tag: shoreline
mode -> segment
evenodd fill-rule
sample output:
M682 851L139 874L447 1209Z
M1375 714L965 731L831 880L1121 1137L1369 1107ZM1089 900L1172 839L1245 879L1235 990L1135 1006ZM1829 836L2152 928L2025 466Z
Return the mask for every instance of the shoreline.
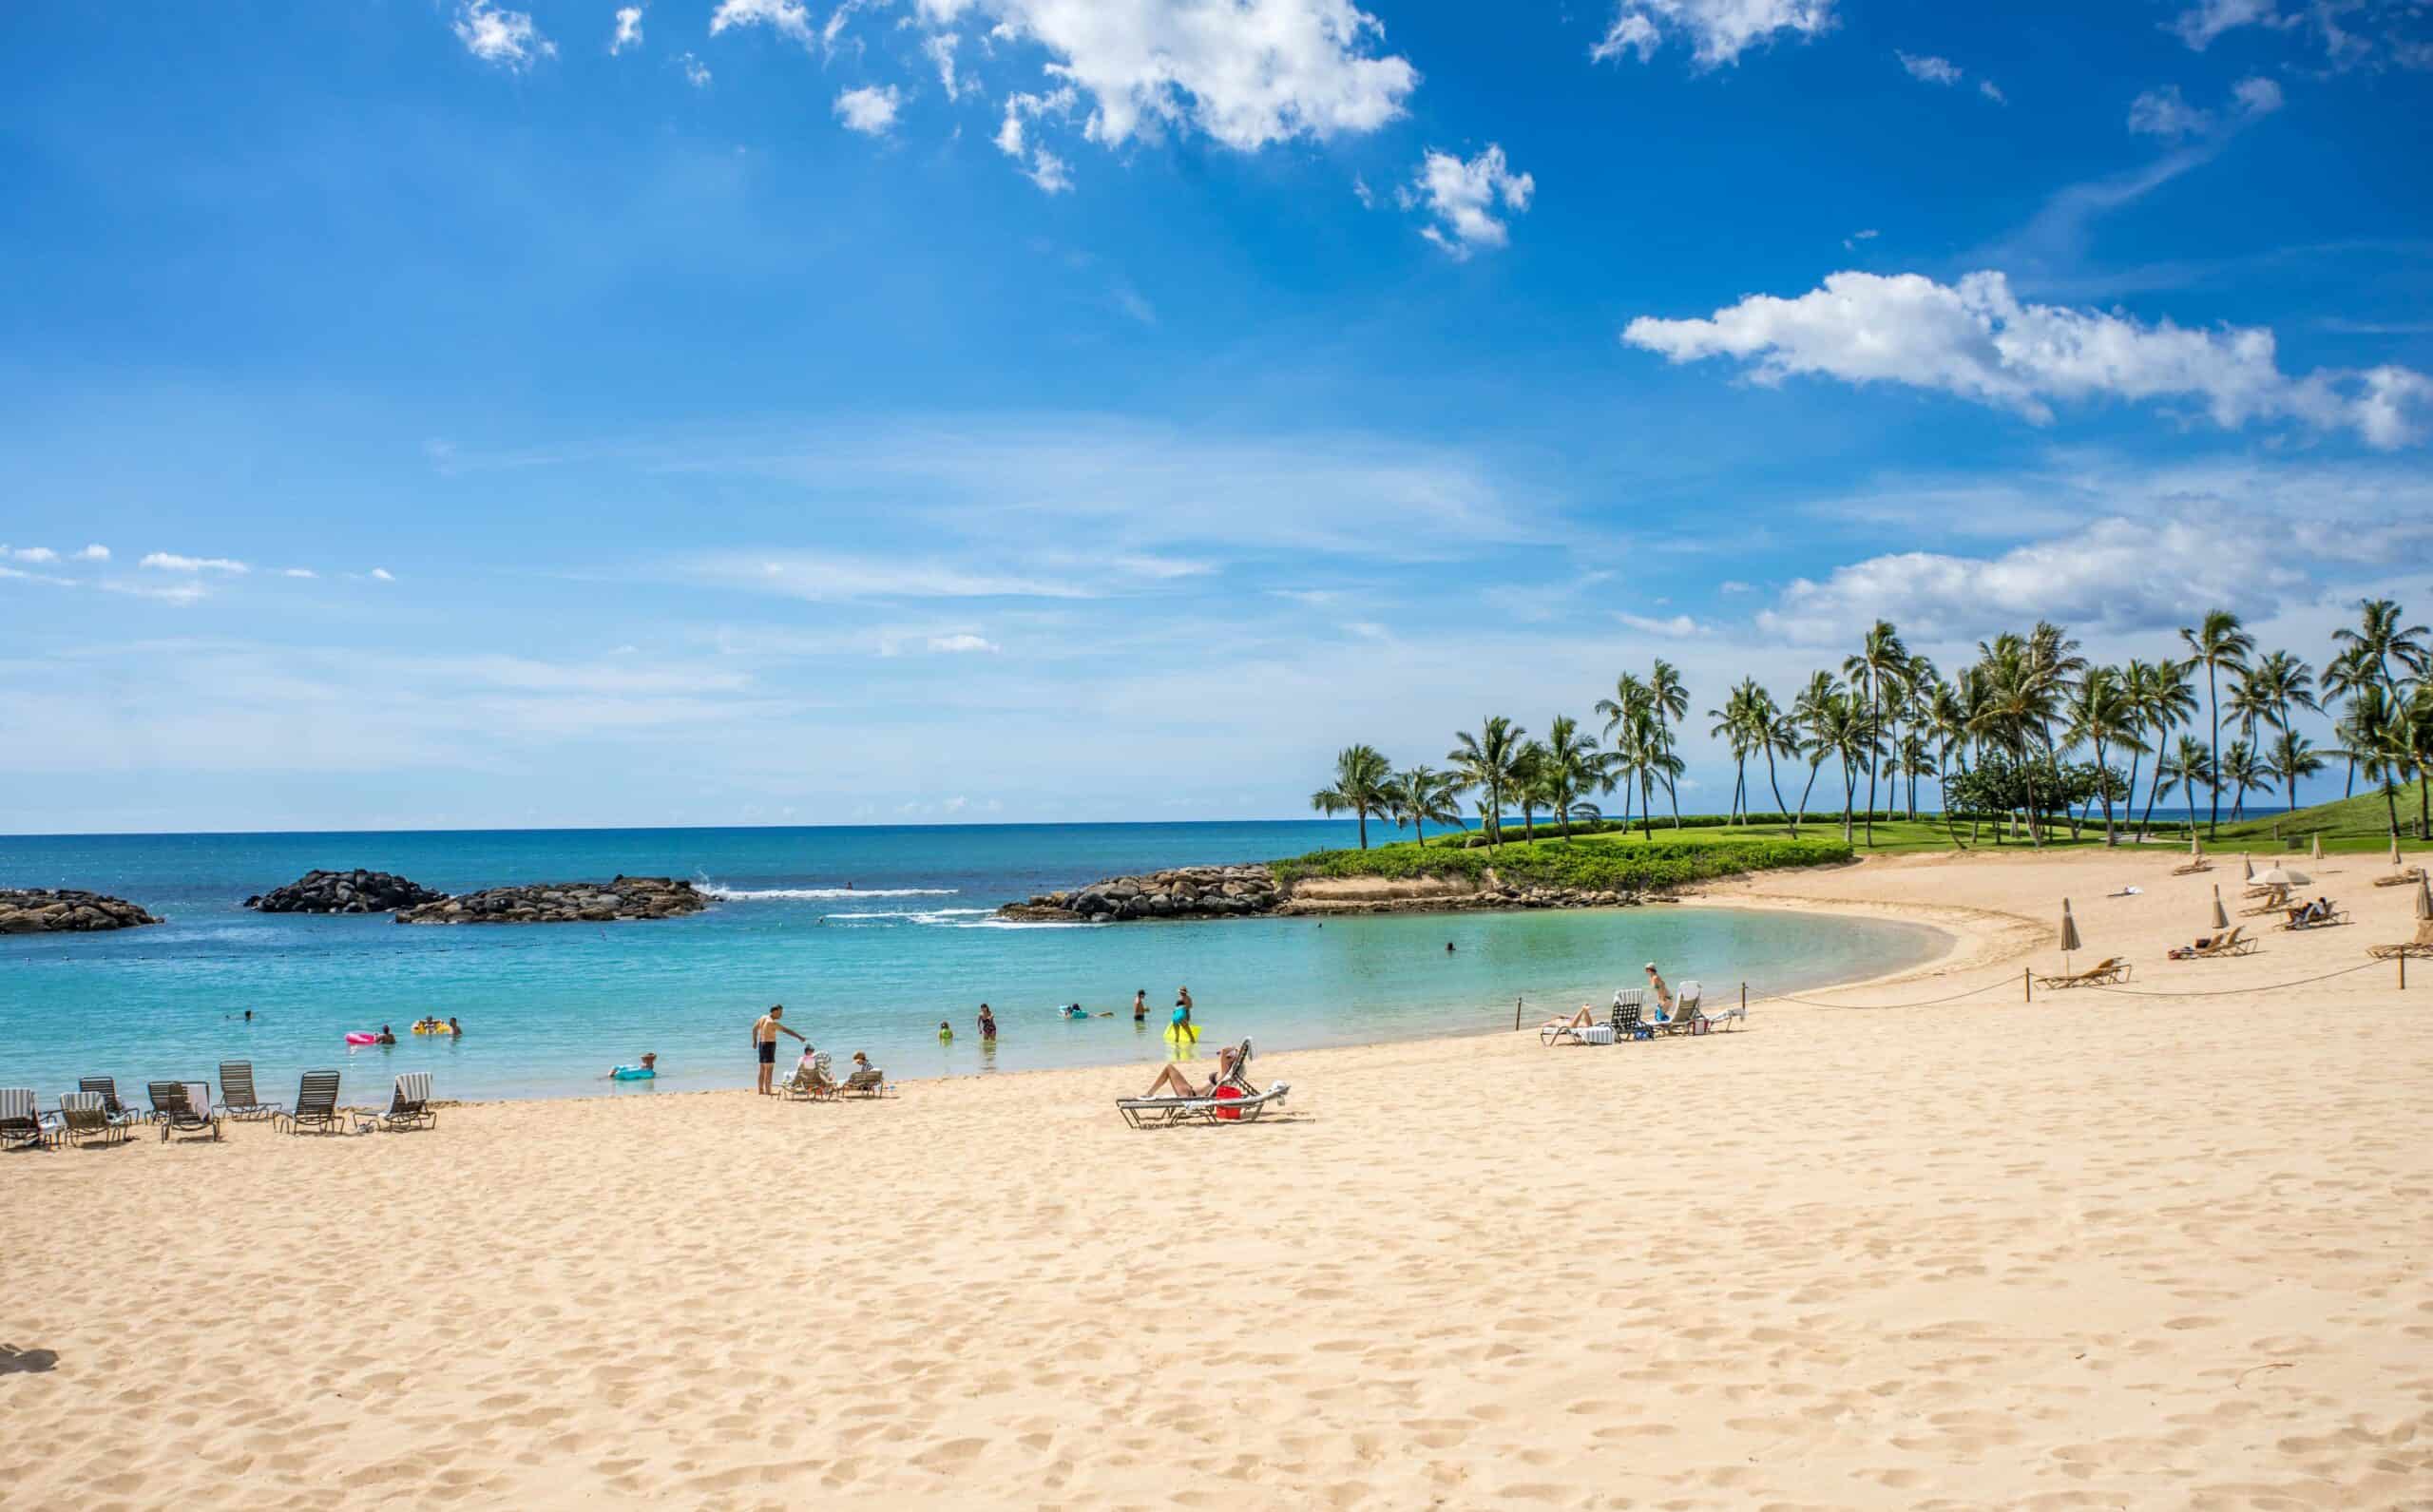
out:
M1251 1080L1293 1091L1258 1123L1134 1132L1111 1106L1149 1080L1141 1062L927 1079L880 1102L795 1105L731 1090L465 1102L424 1131L321 1140L240 1126L225 1140L0 1155L27 1233L113 1237L32 1256L0 1300L2 1483L35 1502L216 1503L235 1464L262 1508L464 1504L1140 1508L1193 1492L1298 1506L2074 1504L2406 1504L2433 1476L2423 1355L2433 1339L2433 1151L2422 1138L2422 1069L2433 1061L2433 985L2349 967L2367 944L2412 933L2411 898L2353 866L2326 878L2356 926L2270 937L2251 958L2167 965L2162 948L2196 925L2213 878L2168 878L2172 856L1886 863L1763 880L1716 906L1906 915L1952 942L1932 962L1817 993L1928 1003L1877 1012L1761 1005L1741 1030L1623 1046L1543 1048L1525 1028L1260 1055ZM2073 895L2092 950L2135 959L2142 1001L2096 990L1940 1004L1950 979L2049 952L2039 913ZM253 1368L157 1377L160 1358L248 1361Z

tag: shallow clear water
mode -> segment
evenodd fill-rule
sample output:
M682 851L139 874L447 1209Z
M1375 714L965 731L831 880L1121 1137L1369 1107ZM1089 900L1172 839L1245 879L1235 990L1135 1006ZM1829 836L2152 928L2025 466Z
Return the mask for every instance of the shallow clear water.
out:
M288 1101L303 1068L339 1067L350 1101L372 1101L397 1071L432 1069L441 1097L480 1098L653 1092L750 1084L749 1024L770 1003L840 1062L859 1048L898 1078L1163 1059L1165 1015L1178 984L1191 986L1205 1045L1255 1034L1264 1051L1510 1027L1517 996L1538 1019L1638 982L1642 961L1658 960L1670 980L1702 979L1712 999L1890 970L1933 953L1934 932L1902 924L1662 906L1613 910L1140 924L1102 927L1006 926L989 917L996 905L1038 891L1160 866L1265 859L1351 841L1348 822L40 837L0 837L0 887L85 886L142 902L166 924L108 934L0 937L0 1086L34 1086L47 1105L81 1075L112 1074L129 1093L150 1078L216 1078L220 1059L251 1060L262 1095ZM689 919L603 926L398 927L387 917L260 916L240 903L314 867L386 869L450 891L508 883L669 873L715 886L723 901ZM658 1051L655 1083L608 1083L606 1070ZM464 1039L411 1037L406 1026L426 1014L463 1021ZM389 1024L397 1045L348 1050L343 1034ZM971 1021L985 1000L1002 1024L996 1048L985 1049ZM1149 990L1151 1024L1136 1030L1127 1009L1135 987ZM1055 1005L1072 1001L1118 1017L1068 1023Z

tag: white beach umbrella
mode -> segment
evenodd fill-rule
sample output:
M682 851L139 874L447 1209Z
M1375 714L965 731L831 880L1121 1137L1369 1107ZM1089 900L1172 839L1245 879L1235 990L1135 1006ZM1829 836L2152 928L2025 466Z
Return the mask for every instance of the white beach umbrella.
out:
M2221 898L2218 883L2213 889L2213 927L2218 929L2229 928L2229 918Z
M2312 878L2307 873L2281 867L2275 867L2252 879L2258 884L2268 886L2301 887L2311 885Z

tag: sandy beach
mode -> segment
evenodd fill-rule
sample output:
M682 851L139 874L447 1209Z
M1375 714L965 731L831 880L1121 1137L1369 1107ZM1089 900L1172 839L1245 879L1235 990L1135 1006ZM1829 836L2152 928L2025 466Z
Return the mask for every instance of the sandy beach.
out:
M1253 1126L1134 1133L1110 1105L1148 1081L1138 1067L915 1082L883 1103L792 1106L737 1093L458 1106L426 1133L316 1140L241 1125L224 1142L11 1154L0 1161L13 1224L0 1302L0 1484L24 1506L719 1505L1463 1507L2404 1506L2433 1502L2433 963L2401 993L2389 964L2300 986L2413 931L2409 896L2360 856L2309 869L2359 922L2298 936L2269 929L2251 957L2170 965L2164 947L2202 931L2213 882L2237 908L2238 861L2175 879L2180 854L2006 852L1770 875L1714 890L1717 904L1896 913L1950 930L1952 951L1902 978L1754 1005L1746 1032L1619 1047L1544 1050L1530 1033L1261 1057L1257 1077L1291 1081L1290 1117ZM2052 925L2067 894L2094 957L2130 957L2132 990L2020 994L2020 967L2058 968ZM1730 962L1667 963L1726 995Z

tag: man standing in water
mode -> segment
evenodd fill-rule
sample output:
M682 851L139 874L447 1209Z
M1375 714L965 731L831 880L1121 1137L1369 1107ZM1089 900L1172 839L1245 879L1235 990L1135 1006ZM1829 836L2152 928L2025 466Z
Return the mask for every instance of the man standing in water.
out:
M771 1095L777 1035L783 1033L808 1044L804 1037L782 1023L783 1005L774 1005L753 1025L753 1040L758 1063L757 1091L760 1095Z

